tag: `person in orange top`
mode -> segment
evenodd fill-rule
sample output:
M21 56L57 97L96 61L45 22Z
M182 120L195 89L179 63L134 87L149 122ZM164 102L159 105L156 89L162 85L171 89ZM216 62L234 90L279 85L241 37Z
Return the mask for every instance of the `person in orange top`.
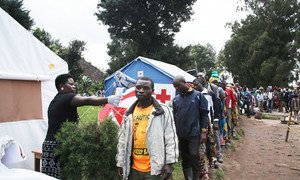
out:
M116 158L119 176L123 179L135 180L152 179L169 179L172 174L172 164L178 161L178 145L175 124L171 108L163 104L160 104L152 95L154 88L154 83L149 77L143 77L138 79L136 83L135 92L137 100L126 112L124 116L119 134L118 151Z

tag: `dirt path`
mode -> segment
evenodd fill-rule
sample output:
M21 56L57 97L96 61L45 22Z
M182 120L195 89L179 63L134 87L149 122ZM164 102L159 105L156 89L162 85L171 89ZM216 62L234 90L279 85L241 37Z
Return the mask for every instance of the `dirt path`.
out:
M232 146L224 149L224 163L220 166L224 171L224 180L261 180L259 179L267 180L282 179L293 180L300 179L300 125L293 125L290 133L288 142L285 142L285 137L287 128L287 124L281 124L279 120L257 120L253 118L249 119L241 115L240 125L237 130L240 132L244 131L245 136L239 140L235 140Z

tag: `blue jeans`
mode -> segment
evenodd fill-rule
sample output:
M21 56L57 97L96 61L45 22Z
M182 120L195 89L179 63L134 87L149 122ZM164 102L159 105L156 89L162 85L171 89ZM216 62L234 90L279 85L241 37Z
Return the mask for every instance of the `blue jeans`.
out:
M267 103L267 112L272 113L273 107L273 100L268 100Z
M220 134L219 130L213 130L214 138L216 143L217 151L217 156L218 158L222 157L222 149L220 143Z

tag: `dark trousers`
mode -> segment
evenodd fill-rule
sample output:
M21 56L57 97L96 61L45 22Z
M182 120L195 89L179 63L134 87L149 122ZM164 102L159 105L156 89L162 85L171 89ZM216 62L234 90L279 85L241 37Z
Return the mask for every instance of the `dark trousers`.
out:
M200 140L200 136L192 136L194 137L180 138L179 139L179 148L181 155L182 161L182 165L183 169L192 168L192 169L194 172L199 170L199 158L200 160L199 154Z
M131 167L130 173L128 179L131 180L160 180L160 175L151 175L151 172L140 172L132 168Z

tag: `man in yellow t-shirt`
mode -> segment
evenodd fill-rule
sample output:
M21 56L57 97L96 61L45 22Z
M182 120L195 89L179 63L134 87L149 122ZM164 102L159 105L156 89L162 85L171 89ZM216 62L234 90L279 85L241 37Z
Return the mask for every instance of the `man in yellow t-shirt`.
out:
M119 176L124 179L135 180L142 180L147 179L151 180L168 179L172 176L172 164L178 161L178 144L174 120L172 111L168 106L161 104L154 98L152 96L154 89L154 82L149 78L143 77L137 80L135 90L137 101L128 109L123 117L122 125L120 131L118 146L118 151L116 158Z
M133 145L132 160L133 158L132 168L138 171L143 172L150 172L151 170L149 153L148 153L146 141L146 130L151 111L154 105L150 105L149 107L143 108L136 106L133 113Z

